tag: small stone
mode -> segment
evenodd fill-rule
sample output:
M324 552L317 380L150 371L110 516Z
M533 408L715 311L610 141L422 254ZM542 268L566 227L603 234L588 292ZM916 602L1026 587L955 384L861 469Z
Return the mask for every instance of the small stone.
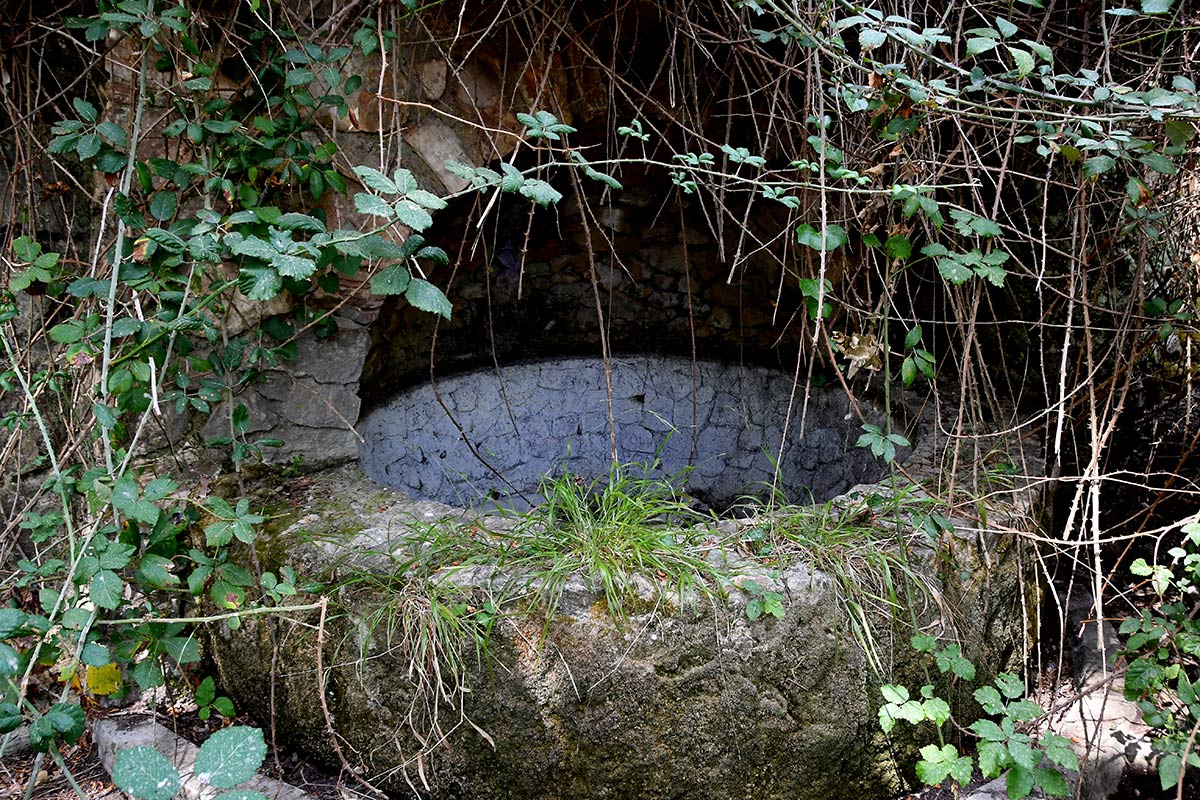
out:
M423 93L428 100L435 100L440 98L445 92L447 80L447 65L445 61L439 58L435 58L422 63L419 68L419 77Z

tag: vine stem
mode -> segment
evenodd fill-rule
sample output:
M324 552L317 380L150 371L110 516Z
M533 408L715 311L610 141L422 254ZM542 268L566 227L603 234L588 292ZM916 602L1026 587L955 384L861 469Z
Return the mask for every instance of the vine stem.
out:
M124 256L123 250L126 227L125 221L119 213L105 315L104 340L100 384L101 402L106 404L109 394L108 381L109 371L112 360L112 335L120 267ZM142 120L147 78L147 45L142 48L139 58L138 87L135 99L135 108L126 166L121 178L120 193L128 197L135 167ZM112 445L109 431L105 430L101 438L104 451L106 468L111 475L114 469ZM148 0L146 15L153 15L154 1Z

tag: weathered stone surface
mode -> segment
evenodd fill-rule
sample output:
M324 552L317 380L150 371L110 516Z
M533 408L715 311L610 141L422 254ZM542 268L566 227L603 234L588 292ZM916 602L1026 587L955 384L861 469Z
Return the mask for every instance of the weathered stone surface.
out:
M764 368L655 356L613 358L607 366L597 359L579 358L525 363L455 375L431 384L416 386L366 416L357 428L364 439L362 463L367 474L381 483L421 496L472 508L495 501L509 506L537 502L540 479L563 468L589 482L608 475L612 461L607 380L612 379L612 417L619 463L653 464L652 476L676 476L691 495L722 511L745 497L768 493L778 463L781 478L778 487L789 499L805 502L826 500L859 483L878 480L884 467L866 450L853 446L862 431L840 389L815 389L801 419L803 398L792 399L791 376ZM792 405L787 444L780 457L779 443Z
M448 518L466 520L463 512L428 501L414 501L370 482L352 464L291 487L293 508L259 552L268 565L283 559L332 582L333 612L320 632L317 615L286 620L247 619L239 631L214 631L211 647L224 684L243 707L264 718L268 710L262 677L271 662L271 624L280 650L275 699L278 729L308 751L332 757L318 693L317 648L321 642L325 700L347 757L383 785L436 798L776 798L883 797L897 791L912 775L910 742L882 737L876 716L880 681L854 634L835 579L800 560L789 565L759 562L736 548L709 553L729 570L728 597L693 597L680 604L653 578L637 580L625 623L615 624L591 577L568 579L552 616L512 609L496 617L482 659L468 641L458 653L464 670L457 674L422 643L430 587L463 590L469 609L517 593L531 578L482 567L445 567L423 585L398 568L428 539L429 525ZM877 519L873 524L892 528L912 549L915 566L933 589L914 610L926 631L954 631L985 677L1019 658L1024 631L1019 573L1011 536L1001 540L962 521L933 548L910 521ZM870 609L876 651L888 680L919 687L928 675L912 662L906 611L896 620L881 609ZM747 578L783 596L784 618L747 619ZM1027 508L1018 503L994 507L988 517L1000 526L1028 526ZM909 460L909 472L927 477L936 462L930 447ZM450 686L431 704L426 679L437 665ZM485 518L463 532L512 530L512 520ZM962 617L939 619L937 608L963 608ZM756 521L723 522L724 530Z

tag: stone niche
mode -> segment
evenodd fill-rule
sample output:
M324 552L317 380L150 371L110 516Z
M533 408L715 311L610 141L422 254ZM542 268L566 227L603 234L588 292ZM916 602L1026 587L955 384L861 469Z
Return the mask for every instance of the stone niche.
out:
M718 511L772 494L805 503L827 500L858 484L879 480L884 466L855 443L862 430L841 388L816 388L806 401L804 386L793 391L792 376L765 368L651 355L617 357L607 363L588 357L522 362L499 369L482 368L411 387L366 415L357 428L364 438L361 465L370 478L409 494L468 508L500 506L519 509L538 502L542 479L563 470L588 482L607 476L613 463L643 465L646 476L668 478L704 506ZM882 425L881 414L870 419Z

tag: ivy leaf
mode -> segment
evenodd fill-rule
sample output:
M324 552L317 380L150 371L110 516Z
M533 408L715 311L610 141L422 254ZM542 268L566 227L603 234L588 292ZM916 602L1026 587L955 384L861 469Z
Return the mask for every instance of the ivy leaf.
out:
M450 319L452 310L452 306L442 291L430 282L420 279L412 279L405 293L406 299L416 308Z
M112 778L115 785L123 791L141 800L170 800L180 788L180 777L173 764L154 748L147 746L141 746L118 751L112 773Z
M230 788L250 779L256 773L266 754L266 746L261 730L245 726L234 726L214 732L201 747L194 764L194 773L200 781L219 788Z

